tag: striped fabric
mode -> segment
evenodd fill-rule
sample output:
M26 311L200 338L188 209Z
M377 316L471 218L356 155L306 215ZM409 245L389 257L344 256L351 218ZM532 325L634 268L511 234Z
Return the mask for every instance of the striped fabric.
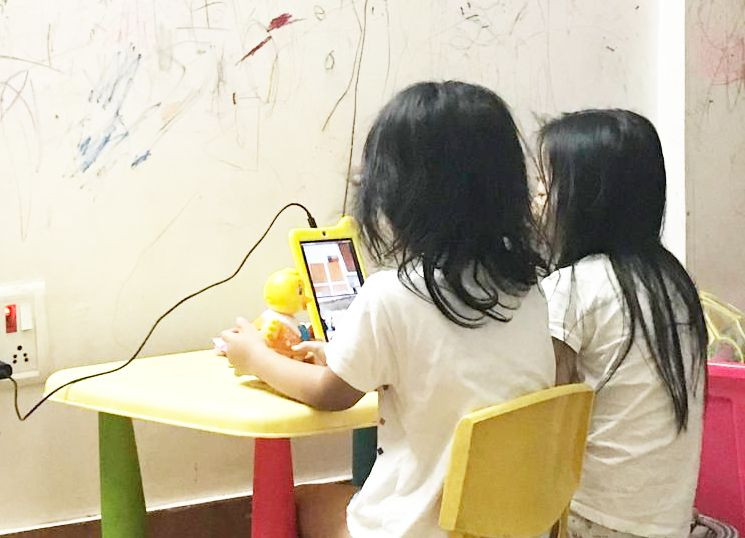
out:
M690 538L739 538L739 532L733 527L727 524L714 519L705 515L699 514L696 519L696 523L691 531Z

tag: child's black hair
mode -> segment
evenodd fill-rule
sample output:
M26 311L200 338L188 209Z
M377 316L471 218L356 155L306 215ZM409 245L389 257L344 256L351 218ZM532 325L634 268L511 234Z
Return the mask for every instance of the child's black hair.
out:
M493 92L480 86L453 81L417 83L400 92L380 112L368 135L364 150L361 179L356 198L355 212L372 255L378 263L395 260L400 280L410 289L431 301L451 321L465 327L478 327L488 318L509 322L508 309L515 309L515 301L505 301L503 294L519 298L537 283L537 269L543 264L536 250L524 156L516 127L506 104ZM412 274L415 270L423 276L427 294L413 285Z
M588 255L607 254L620 285L628 334L623 352L612 363L606 379L614 374L632 347L637 331L641 330L657 370L671 398L679 431L686 427L688 415L688 383L685 365L689 363L694 387L705 368L707 336L702 309L696 288L682 265L661 243L661 231L666 200L666 174L661 144L654 126L644 117L626 110L586 110L565 115L544 125L539 136L539 156L549 185L545 219L553 266L569 267Z

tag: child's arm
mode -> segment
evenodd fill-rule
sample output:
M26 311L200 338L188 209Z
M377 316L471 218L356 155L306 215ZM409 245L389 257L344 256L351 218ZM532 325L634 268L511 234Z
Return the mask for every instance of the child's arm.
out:
M266 346L263 339L249 321L238 317L236 329L223 331L221 335L227 346L226 355L238 374L254 374L277 390L290 397L322 410L342 410L353 406L364 394L348 384L326 366L305 363L285 357Z
M577 354L571 347L564 342L553 337L552 340L556 363L556 385L573 383L578 381L577 363Z

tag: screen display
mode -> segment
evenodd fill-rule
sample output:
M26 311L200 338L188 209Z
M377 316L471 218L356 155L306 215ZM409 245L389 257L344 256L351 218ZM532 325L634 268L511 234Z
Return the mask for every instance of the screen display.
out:
M325 334L323 335L327 341L332 340L339 323L346 313L347 309L358 292L364 280L360 268L355 248L351 239L336 239L305 242L301 242L301 247Z

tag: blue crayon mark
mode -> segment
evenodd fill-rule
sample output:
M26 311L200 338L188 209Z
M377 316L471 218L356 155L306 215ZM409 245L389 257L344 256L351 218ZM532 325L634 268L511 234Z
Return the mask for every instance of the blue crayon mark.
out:
M150 150L147 150L145 153L135 158L133 162L131 164L131 168L134 168L149 158L151 154Z
M79 147L81 155L83 159L81 163L81 171L84 172L93 164L104 149L113 141L117 143L128 136L129 133L126 131L119 133L113 136L115 128L113 125L104 133L101 136L96 142L95 148L90 146L91 140L89 136Z
M89 95L89 102L95 102L100 107L96 116L98 128L94 128L92 133L87 135L78 145L80 164L80 169L83 173L92 166L106 148L115 146L128 136L129 132L122 116L121 109L128 95L142 58L141 54L135 53L134 46L132 49L118 54L115 62L110 65L108 72L104 74L98 88L94 88ZM149 157L149 150L144 156L139 157L131 166L135 166Z
M85 154L89 145L91 141L91 137L89 135L84 141L79 144L79 150L81 154Z

